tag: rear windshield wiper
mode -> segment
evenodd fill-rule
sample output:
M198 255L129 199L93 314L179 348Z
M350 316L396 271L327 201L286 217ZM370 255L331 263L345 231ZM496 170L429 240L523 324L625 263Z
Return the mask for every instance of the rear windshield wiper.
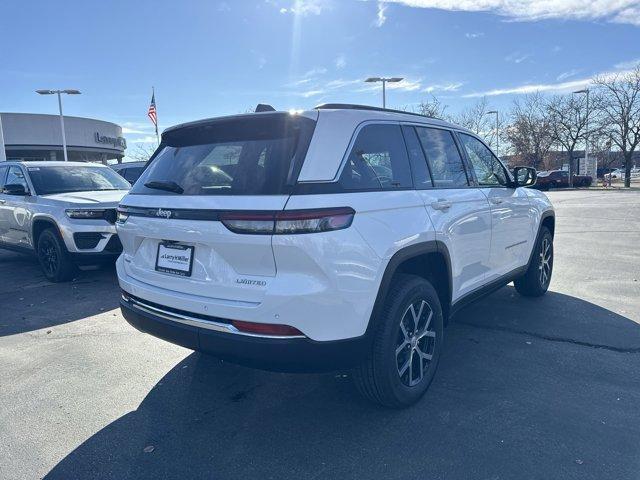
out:
M172 181L151 181L144 184L144 186L151 189L155 189L168 191L180 194L184 193L184 189L176 183Z

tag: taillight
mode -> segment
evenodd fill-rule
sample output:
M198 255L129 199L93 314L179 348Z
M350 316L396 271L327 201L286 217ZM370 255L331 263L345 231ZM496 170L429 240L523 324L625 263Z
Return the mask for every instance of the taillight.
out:
M260 335L264 335L288 337L298 337L305 336L299 330L294 327L286 325L278 324L257 323L253 322L240 321L232 320L232 325L242 332Z
M225 212L220 214L220 220L228 229L235 233L258 234L272 234L274 229L274 212Z
M236 233L255 234L292 234L315 233L338 230L347 228L351 225L356 211L349 207L339 207L337 208L327 208L283 211L225 212L220 215L221 222L230 230Z

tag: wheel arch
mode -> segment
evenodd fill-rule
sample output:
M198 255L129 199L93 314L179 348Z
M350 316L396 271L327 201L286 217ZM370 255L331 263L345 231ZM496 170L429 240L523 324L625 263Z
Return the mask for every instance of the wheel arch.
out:
M53 218L46 216L41 215L34 218L32 222L32 241L34 250L38 249L37 248L37 242L40 235L45 229L53 227L57 233L61 236L60 230L57 224Z
M553 210L547 210L541 214L540 220L534 243L533 243L527 264L527 268L531 263L535 250L537 244L541 234L542 228L546 227L550 230L552 237L554 237L555 231L555 214Z
M430 281L438 294L443 312L443 318L446 326L451 308L452 277L449 251L444 243L439 241L428 241L408 246L396 252L387 263L378 291L367 329L367 336L377 329L380 317L379 313L386 299L394 277L398 274L413 274Z

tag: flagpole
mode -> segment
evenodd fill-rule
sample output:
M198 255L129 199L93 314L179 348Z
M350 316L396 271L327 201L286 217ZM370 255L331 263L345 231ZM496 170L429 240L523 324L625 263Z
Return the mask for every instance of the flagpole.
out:
M157 141L158 147L160 143L158 130L157 113L157 103L155 107L156 111L156 114L155 131ZM155 91L153 85L152 88L152 97L155 101Z

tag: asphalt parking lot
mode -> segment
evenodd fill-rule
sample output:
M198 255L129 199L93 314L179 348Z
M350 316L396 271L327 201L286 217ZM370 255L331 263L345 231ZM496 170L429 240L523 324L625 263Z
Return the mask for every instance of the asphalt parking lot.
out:
M113 268L81 272L71 284L48 284L32 258L0 251L0 479L258 478L511 479L640 479L640 191L563 191L549 194L557 210L555 265L551 291L541 299L523 299L509 286L460 312L446 331L446 349L431 389L419 404L401 412L370 405L356 395L347 374L291 375L263 372L230 365L137 332L125 322L118 311L118 288Z

